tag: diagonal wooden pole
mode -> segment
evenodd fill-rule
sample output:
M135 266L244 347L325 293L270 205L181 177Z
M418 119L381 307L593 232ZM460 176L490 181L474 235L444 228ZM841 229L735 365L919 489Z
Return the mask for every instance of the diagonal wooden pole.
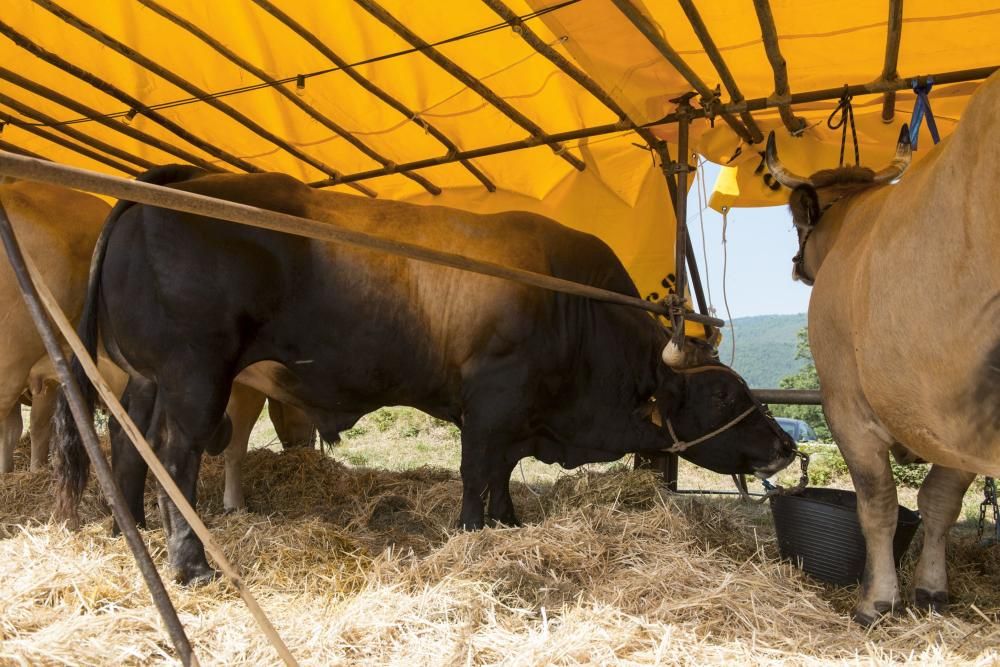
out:
M101 451L91 418L88 416L80 390L70 372L68 363L50 322L45 315L41 303L46 301L46 308L63 314L28 256L21 251L15 233L4 208L0 202L0 234L9 260L28 310L59 377L86 450L94 465L97 478L114 516L125 537L182 664L195 666L199 664L174 607L138 530L120 489L115 482L110 467Z
M237 568L229 562L220 546L215 542L210 532L153 451L140 430L132 420L102 376L73 327L62 311L29 257L25 256L24 260L42 304L78 359L85 373L97 390L106 405L143 458L158 481L202 542L205 548L240 594L261 630L277 651L286 665L297 667L297 662L245 584ZM119 525L124 529L129 525L135 526L131 518L119 520Z

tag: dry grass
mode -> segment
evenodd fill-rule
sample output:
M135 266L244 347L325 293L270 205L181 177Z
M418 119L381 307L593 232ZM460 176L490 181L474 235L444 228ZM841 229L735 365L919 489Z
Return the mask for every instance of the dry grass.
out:
M455 530L461 486L454 470L427 468L389 470L353 467L311 450L278 453L263 449L250 453L246 472L249 512L221 515L222 461L207 460L202 475L200 511L302 664L478 665L619 664L992 664L1000 662L1000 553L961 536L951 552L956 609L946 617L906 613L866 632L850 624L845 614L854 590L819 586L776 558L765 509L734 500L663 496L653 476L615 470L551 476L541 467L523 483L515 470L513 493L526 527L465 533ZM0 663L89 665L170 663L171 649L123 541L109 537L108 520L93 488L86 495L83 513L88 522L77 534L46 523L51 500L46 475L21 473L0 478ZM223 581L196 590L168 584L202 664L277 664L277 656L261 637L236 593ZM164 540L150 505L151 529L145 534L158 563L165 565Z

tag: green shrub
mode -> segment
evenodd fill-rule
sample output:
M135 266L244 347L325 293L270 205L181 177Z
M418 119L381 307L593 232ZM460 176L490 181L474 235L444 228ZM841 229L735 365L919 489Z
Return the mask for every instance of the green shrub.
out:
M892 460L890 463L892 471L893 477L897 485L912 488L919 488L923 482L929 471L929 464L915 464L901 465Z

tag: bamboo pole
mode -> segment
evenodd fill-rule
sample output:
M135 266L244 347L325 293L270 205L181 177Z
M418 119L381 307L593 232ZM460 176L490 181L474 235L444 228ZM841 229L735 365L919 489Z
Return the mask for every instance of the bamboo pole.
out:
M368 157L385 166L392 164L391 160L378 153L350 132L322 113L284 85L280 84L266 72L240 56L196 25L152 0L138 0L141 4L200 40L225 58L264 82L270 84L275 91L325 127L335 133ZM442 189L421 175L406 171L403 176L416 182L433 195L439 195Z
M495 93L476 78L417 35L373 0L354 0L376 19L448 73L475 92L514 122L529 132L541 144L550 145L555 153L581 171L585 169L585 163L567 151L565 147L557 142L550 142L547 134L535 123Z
M362 75L345 60L336 53L324 42L268 0L253 0L260 8L296 34L330 61L352 80L425 131L443 145L451 153L457 153L460 149L439 129L400 101ZM496 185L477 167L469 160L458 160L489 192L495 192Z
M774 96L778 98L789 95L789 88L786 62L780 51L777 32L768 0L754 0L754 6L757 14L766 53L774 74L775 85ZM789 104L778 104L779 113L783 122L788 130L794 135L798 135L807 127L804 118L793 116Z
M678 0L703 48L719 75L722 82L730 96L731 102L741 102L744 98L730 70L707 28L701 16L692 0ZM751 135L752 143L760 143L763 139L763 135L749 111L744 111L740 113L741 119Z
M288 153L331 177L336 177L340 175L339 171L302 151L263 127L231 106L191 83L177 74L165 68L128 46L72 14L51 0L32 0L37 4L68 24L152 73L166 80L221 112L242 126ZM365 185L354 184L350 186L373 198L377 194Z
M10 263L26 306L58 375L85 448L94 466L99 484L132 553L179 657L183 665L199 665L174 607L138 530L120 489L115 482L109 465L100 448L92 420L86 408L79 388L71 375L68 362L42 306L43 301L55 320L61 316L66 326L72 329L29 256L22 253L12 226L2 204L0 204L0 234Z
M882 81L898 79L897 63L901 38L903 11L903 0L890 0L889 5L885 59L881 77ZM887 123L892 121L894 115L895 99L895 91L889 91L884 94L882 116L882 120Z
M8 153L0 153L0 173L24 179L45 182L150 205L340 244L364 248L509 280L549 290L637 308L659 314L670 312L666 306L636 297L531 271L479 260L344 228L332 222L321 222L161 186L126 179L68 166L49 163ZM688 320L724 327L723 320L689 312ZM337 211L330 213L336 221Z
M149 169L157 165L150 161L117 148L100 140L91 137L69 126L60 125L58 120L32 108L5 94L0 93L0 103L15 110L17 113L49 126L54 130L72 138L88 146L145 169ZM16 119L10 118L12 123L29 132L42 136L39 132L40 128L27 123L19 124ZM71 144L65 144L55 141L67 147L72 147ZM54 136L49 133L45 133L47 138ZM101 161L108 164L103 158ZM78 152L78 148L72 148Z
M99 111L81 103L55 90L42 85L5 68L0 67L0 78L32 93L48 99L81 115L91 118L96 122L131 138L207 170L212 171L223 171L218 167L181 148L176 147L120 121L108 118Z
M715 94L707 85L668 43L666 39L656 28L653 24L631 0L611 0L622 13L654 47L682 76L698 93L701 97L703 106L714 106ZM753 136L742 123L727 111L721 111L720 115L739 137L748 143L754 143Z
M96 89L118 100L190 144L223 161L239 169L249 172L260 172L260 169L243 159L231 154L193 134L183 127L157 111L147 106L121 89L103 80L86 70L75 65L35 43L5 23L0 20L0 32L26 51L59 69L87 83Z

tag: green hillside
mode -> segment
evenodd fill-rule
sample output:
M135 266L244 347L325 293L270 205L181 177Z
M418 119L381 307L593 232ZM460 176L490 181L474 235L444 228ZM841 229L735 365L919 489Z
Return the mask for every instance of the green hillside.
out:
M755 388L777 388L781 379L798 371L804 362L795 359L797 331L806 326L806 313L792 315L768 315L738 318L733 321L736 343L736 355L733 367ZM728 364L730 357L729 337L732 333L726 329L726 337L720 349L720 358Z

